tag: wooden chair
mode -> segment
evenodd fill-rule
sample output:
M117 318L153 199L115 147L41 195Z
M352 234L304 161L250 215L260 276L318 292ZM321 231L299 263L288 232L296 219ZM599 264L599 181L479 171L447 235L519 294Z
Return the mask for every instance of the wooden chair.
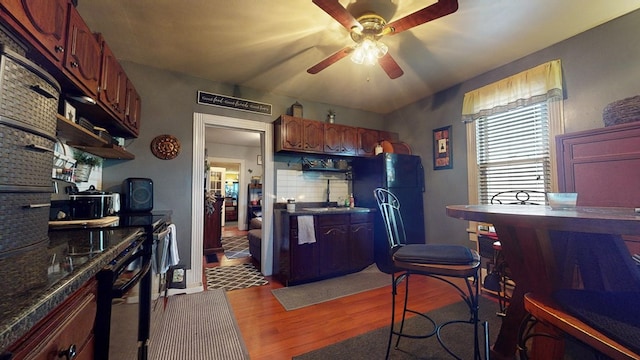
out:
M393 193L378 187L374 192L385 226L390 247L390 254L395 268L392 274L392 297L391 326L385 360L389 358L390 351L393 335L398 336L395 346L397 350L401 338L427 338L435 335L443 348L454 357L460 359L454 353L449 350L442 340L440 333L444 326L454 323L467 323L473 325L474 337L474 359L482 359L479 342L479 327L478 308L480 256L476 251L461 245L439 244L411 244L407 242L403 221L399 210L401 205L398 199ZM425 314L407 308L407 304L409 288L409 279L411 275L417 275L428 276L447 283L456 289L469 309L470 315L468 319L460 320L452 320L439 324ZM407 313L412 313L423 317L433 324L433 330L424 334L416 335L403 332L404 324ZM402 316L398 329L396 329L395 320L396 297L398 286L405 281L405 292ZM489 346L488 345L487 326L485 322L485 359L488 359ZM463 279L465 289L453 282L451 278Z
M608 318L607 316L589 316L598 329L565 310L569 306L579 306L584 302L578 299L582 298L589 302L594 301L594 296L590 293L585 293L583 297L579 295L582 290L574 290L563 298L568 304L561 306L556 300L537 296L529 292L524 297L524 306L530 315L522 324L518 335L519 339L520 359L528 359L527 343L529 339L539 336L561 339L563 333L568 335L591 347L600 353L613 359L640 359L638 338L640 334L638 314L628 314L630 322L636 322L631 324ZM537 321L538 322L551 327L551 332L533 332ZM556 358L561 357L564 350L560 344L554 355L547 354L542 357ZM633 300L624 302L635 302L640 294L627 293L622 296L633 296ZM608 304L608 309L602 309L607 311L616 304ZM615 329L614 331L607 331L606 328ZM635 344L634 349L630 348L631 344ZM610 299L610 295L602 293ZM598 304L591 304L597 308ZM615 334L616 339L611 334Z

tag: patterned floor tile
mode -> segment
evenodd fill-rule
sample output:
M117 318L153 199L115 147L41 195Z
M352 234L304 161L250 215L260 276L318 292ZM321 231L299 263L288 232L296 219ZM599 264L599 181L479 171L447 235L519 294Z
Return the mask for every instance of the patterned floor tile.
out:
M246 263L238 265L217 267L213 268L205 268L205 272L207 281L207 290L222 288L228 291L256 286L260 286L268 284L268 282L260 272L251 264Z

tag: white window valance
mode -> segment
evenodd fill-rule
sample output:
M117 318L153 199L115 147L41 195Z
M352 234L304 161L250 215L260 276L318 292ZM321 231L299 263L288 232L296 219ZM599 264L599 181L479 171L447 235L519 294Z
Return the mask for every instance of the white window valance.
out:
M553 60L517 74L469 92L465 94L463 102L462 117L463 122L469 122L482 117L555 98L562 99L562 76L560 60Z

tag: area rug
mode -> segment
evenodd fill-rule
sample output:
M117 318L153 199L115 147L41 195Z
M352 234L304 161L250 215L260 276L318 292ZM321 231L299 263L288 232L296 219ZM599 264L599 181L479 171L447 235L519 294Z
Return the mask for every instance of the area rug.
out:
M225 237L221 238L222 248L223 246L225 256L229 259L235 259L242 258L250 256L249 243L246 235L239 236Z
M273 294L288 312L289 311L324 302L351 295L389 285L391 284L391 276L378 270L375 264L359 272L334 278L301 285L285 287L271 290Z
M244 263L244 264L229 266L223 266L212 268L204 268L205 272L207 285L207 290L223 289L227 291L246 288L256 286L260 286L268 284L268 282L262 274L250 263Z
M355 360L382 359L386 351L389 332L388 326L327 346L292 358L296 360L345 359ZM453 359L439 344L433 336L427 339L413 339L403 338L397 350L392 347L389 359ZM469 324L452 324L442 329L443 338L448 347L461 359L473 359L473 327ZM496 314L499 305L491 300L480 298L480 322L489 321L490 345L494 342L502 322ZM463 302L459 302L427 313L436 321L441 321L445 319L466 319L470 316L468 309ZM405 329L414 333L430 328L428 323L420 317L412 317L405 322ZM479 330L481 334L481 351L483 351L484 329L480 325Z
M194 294L170 296L166 310L160 307L154 312L151 329L151 340L149 348L149 359L188 359L192 360L229 359L249 359L249 354L230 306L224 290L219 289Z

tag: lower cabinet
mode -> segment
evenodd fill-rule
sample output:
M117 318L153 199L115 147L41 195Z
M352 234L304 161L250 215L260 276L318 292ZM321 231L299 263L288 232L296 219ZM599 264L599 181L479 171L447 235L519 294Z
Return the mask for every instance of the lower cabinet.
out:
M276 214L276 226L274 240L274 267L273 272L286 286L306 282L323 279L360 271L374 262L373 239L373 219L371 213L326 214L313 216L316 241L312 243L299 243L298 230L298 216L281 212Z
M23 359L59 359L72 358L68 354L75 351L75 360L93 359L94 351L94 339L93 330L97 308L96 297L96 280L92 279L57 307L45 318L33 327L27 334L7 349L13 354L12 360Z

